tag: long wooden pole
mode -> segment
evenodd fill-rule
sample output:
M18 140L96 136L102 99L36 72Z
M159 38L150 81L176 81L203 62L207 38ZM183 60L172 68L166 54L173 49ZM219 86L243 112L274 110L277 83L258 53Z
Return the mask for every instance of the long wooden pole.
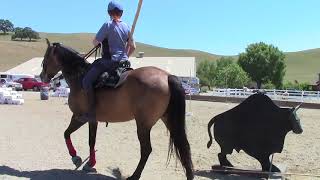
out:
M135 29L138 18L140 14L141 9L143 1L144 0L139 0L138 6L137 9L133 23L131 29L131 36L132 38L135 30Z

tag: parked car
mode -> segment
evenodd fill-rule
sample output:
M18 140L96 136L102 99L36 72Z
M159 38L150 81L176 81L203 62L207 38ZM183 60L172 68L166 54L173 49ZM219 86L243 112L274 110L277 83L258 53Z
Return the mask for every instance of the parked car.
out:
M41 81L34 78L21 78L16 81L17 82L21 84L22 84L24 90L27 90L32 89L34 91L38 91L43 87L49 87L49 83L47 83L41 82Z
M2 78L0 80L1 84L7 86L5 87L10 87L17 91L21 91L23 88L22 84L18 83L8 79Z

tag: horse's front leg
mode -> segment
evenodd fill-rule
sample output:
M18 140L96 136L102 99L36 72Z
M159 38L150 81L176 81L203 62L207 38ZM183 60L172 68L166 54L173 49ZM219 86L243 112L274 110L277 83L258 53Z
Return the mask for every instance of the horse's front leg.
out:
M82 165L82 160L78 155L77 157L77 153L72 143L70 136L74 131L78 130L81 126L85 124L85 122L81 122L77 120L75 115L73 115L71 119L71 121L68 127L65 131L64 134L65 140L69 153L72 158L73 163L77 168Z
M95 146L96 138L97 128L98 122L89 122L89 141L90 153L89 160L83 168L84 171L92 172L96 172L96 169L94 167L96 163L95 152Z

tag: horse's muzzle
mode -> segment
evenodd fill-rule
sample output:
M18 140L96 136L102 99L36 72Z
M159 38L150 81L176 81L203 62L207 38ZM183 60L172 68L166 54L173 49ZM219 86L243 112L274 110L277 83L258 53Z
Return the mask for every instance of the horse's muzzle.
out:
M41 71L40 77L41 81L45 83L49 83L51 78L47 78L49 77L45 74L45 76Z

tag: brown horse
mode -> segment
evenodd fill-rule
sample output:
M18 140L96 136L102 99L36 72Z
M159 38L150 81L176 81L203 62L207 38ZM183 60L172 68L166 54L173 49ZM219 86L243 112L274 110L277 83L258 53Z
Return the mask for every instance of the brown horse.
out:
M99 89L96 90L96 117L98 122L123 122L135 119L137 127L137 133L140 144L141 157L138 165L133 175L127 179L139 179L149 156L152 151L150 139L150 133L151 129L160 118L163 121L170 133L170 141L168 155L169 158L174 149L186 172L187 180L194 179L190 148L185 131L185 96L183 87L177 77L169 74L163 70L153 67L144 67L130 71L126 81L119 87L115 89L111 88ZM89 63L75 51L60 44L56 43L51 44L47 39L48 46L43 61L43 67L40 76L43 82L48 82L61 70L70 88L69 100L69 105L70 109L73 113L70 124L64 134L69 153L72 157L73 162L77 167L81 165L82 161L78 156L71 142L70 135L84 124L77 119L88 110L87 101L81 86L81 79L90 67ZM96 138L97 123L89 122L89 135L90 157L88 162L85 166L89 170L96 164L94 147Z

